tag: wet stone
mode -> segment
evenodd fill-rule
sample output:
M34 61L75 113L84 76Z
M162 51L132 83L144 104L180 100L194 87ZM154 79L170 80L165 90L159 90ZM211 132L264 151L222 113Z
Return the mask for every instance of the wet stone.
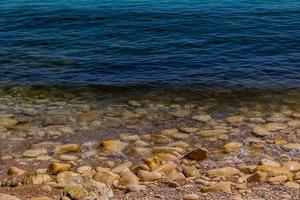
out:
M208 158L208 150L203 148L198 148L196 149L195 149L185 155L185 159L186 158L191 160L200 161L204 160Z
M34 158L39 156L44 155L48 153L47 149L43 148L39 149L30 149L23 152L23 156L29 158Z
M64 171L69 171L71 169L71 165L69 164L60 163L56 162L52 162L54 163L51 163L49 167L49 171L54 174L57 174Z
M198 132L198 134L204 137L214 137L219 136L225 134L229 133L228 132L227 130L218 129L215 129L211 130L205 130Z

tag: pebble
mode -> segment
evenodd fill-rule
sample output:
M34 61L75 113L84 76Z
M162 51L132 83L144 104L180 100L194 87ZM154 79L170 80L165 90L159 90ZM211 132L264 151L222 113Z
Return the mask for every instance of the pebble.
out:
M48 197L42 196L44 197L38 197L30 198L30 200L52 200Z
M232 123L239 123L244 121L245 117L241 116L230 116L232 117L227 117L226 120L227 122Z
M124 186L133 185L139 185L139 178L131 171L127 168L125 168L121 173L120 184Z
M12 167L9 168L7 174L11 176L20 176L24 174L25 172L25 171L17 167L12 166Z
M257 127L254 127L252 131L255 135L260 136L267 136L271 135L271 132L265 128L263 127L255 126Z
M262 172L258 171L253 174L249 176L246 176L246 180L249 182L261 182L259 183L265 182L266 179L268 174L266 172Z
M279 166L267 165L260 165L259 167L258 165L257 171L264 172L265 172L270 176L286 175L290 174L289 170L288 170L285 168Z
M193 166L184 166L182 170L186 177L199 177L200 175L199 170Z
M193 119L200 122L206 122L210 120L211 120L211 116L209 115L196 115L198 116L193 116L192 119Z
M183 200L198 200L199 198L200 197L196 194L187 194L183 196Z
M300 163L297 161L288 161L284 163L283 163L282 167L287 169L288 170L292 172L300 171Z
M238 142L231 142L224 145L224 150L226 153L230 153L238 151L243 147L243 144Z
M287 125L283 123L269 123L265 125L265 128L269 131L278 131L283 130L288 128L288 125Z
M298 143L286 143L288 144L283 144L282 147L284 150L289 151L297 149L300 149L300 144Z
M14 119L8 117L4 117L0 116L0 126L8 127L13 126L17 124L17 121Z
M79 159L78 156L73 155L69 155L63 154L59 156L59 159L63 161L74 161Z
M210 181L209 181L202 179L197 179L196 178L195 183L207 186L208 185L210 184Z
M0 193L0 200L20 200L20 199L14 196L6 194Z
M23 152L23 156L27 158L35 158L39 156L44 155L48 153L47 149L43 148L39 148L41 149L30 149Z
M298 183L292 182L286 182L284 185L290 188L299 189L300 187L300 185Z
M261 165L269 165L276 166L280 166L280 163L277 162L272 160L266 159L262 159L260 162Z
M66 145L62 145L55 148L54 152L58 154L63 154L73 152L79 152L80 150L80 146L76 144L64 144Z
M288 177L284 175L278 175L280 176L271 177L267 180L270 182L281 182L282 183L287 181Z
M208 192L215 192L222 191L227 193L231 193L232 191L232 187L230 182L226 182L222 181L223 182L216 183L202 188L201 191L205 193Z
M142 185L127 185L126 187L126 191L129 192L133 192L146 191L146 186Z
M121 177L117 174L108 170L99 170L99 168L97 168L97 172L96 173L93 177L95 180L106 184L107 185L113 185L115 181L119 180L120 178Z
M198 132L198 134L204 137L214 137L219 136L225 134L229 133L228 132L227 130L218 129L215 129L211 130L205 130Z
M133 163L129 161L128 161L126 162L125 162L117 166L116 166L112 169L110 170L114 173L117 173L118 174L122 172L126 167L128 168L132 167Z
M200 161L204 160L208 158L208 150L204 148L199 148L195 149L185 155L184 157L191 160Z
M167 163L161 165L154 170L160 172L167 174L169 174L172 173L175 169L176 171L177 167L176 163L172 162L173 161L170 161L166 162Z
M128 144L119 140L104 140L106 141L101 141L99 145L101 151L106 152L120 152L124 150L127 146Z
M156 181L163 178L163 174L161 172L155 171L150 172L148 171L141 170L138 172L138 176L143 182L147 181L145 182L152 181Z
M55 174L57 174L64 171L69 171L71 169L71 165L69 164L60 163L56 162L54 162L50 164L49 169L50 173Z
M241 172L237 169L232 167L222 167L224 168L219 168L211 170L210 170L207 172L208 176L213 177L217 176L230 177L235 175L239 175L240 173Z

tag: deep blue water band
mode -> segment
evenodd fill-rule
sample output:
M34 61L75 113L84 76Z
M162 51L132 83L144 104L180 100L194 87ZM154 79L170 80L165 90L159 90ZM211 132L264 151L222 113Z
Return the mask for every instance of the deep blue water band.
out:
M64 0L40 1L8 0L4 1L0 0L0 82L2 86L13 85L139 85L147 84L180 85L193 87L228 88L246 87L265 88L300 88L300 2L279 0L271 1L236 0L202 1L188 0L140 1L128 0L106 1L86 0L68 1Z

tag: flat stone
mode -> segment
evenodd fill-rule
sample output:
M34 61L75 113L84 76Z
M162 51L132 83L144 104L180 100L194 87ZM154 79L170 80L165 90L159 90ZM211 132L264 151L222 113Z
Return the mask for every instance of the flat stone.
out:
M145 164L152 170L153 170L159 167L160 165L160 160L155 156L153 156L145 160Z
M147 181L145 182L151 181L155 181L159 180L163 178L163 174L160 172L156 171L152 171L152 172L140 170L138 173L138 177L144 182Z
M203 130L197 133L200 135L204 137L214 137L219 136L223 134L227 134L228 132L227 130L217 129L214 129L210 130Z
M300 149L300 144L298 143L286 143L288 144L283 144L282 147L284 150L289 151L297 149Z
M52 162L54 163L51 163L49 167L49 171L54 174L57 174L64 171L69 171L71 169L71 165L69 164L60 163L56 162Z
M112 170L111 168L111 172L118 174L122 172L126 167L129 168L133 165L133 163L129 161L125 162L117 166L115 166Z
M172 173L175 169L176 171L177 167L176 163L173 162L173 161L169 161L165 163L156 168L155 171L162 172L166 174L166 175Z
M209 115L196 115L198 116L193 116L192 119L200 122L206 122L210 120L211 120L211 116Z
M178 147L184 149L188 148L189 146L190 145L185 142L181 141L176 141L178 142L175 142L168 144L168 146L173 147Z
M34 174L32 175L28 175L30 176L26 177L26 182L30 184L39 185L44 184L44 183L52 181L52 179L49 175L45 174Z
M279 166L267 165L260 165L259 167L258 165L257 171L265 172L270 176L287 175L290 173L288 169Z
M179 129L181 132L188 133L188 134L197 132L199 129L200 128L192 127L180 127Z
M223 182L216 183L209 186L205 187L202 188L201 191L206 193L207 192L217 192L222 191L227 193L231 193L232 191L232 187L230 182L225 182L221 181Z
M198 177L200 176L200 172L199 171L196 167L192 166L184 166L182 170L186 177Z
M189 138L190 136L188 134L182 133L175 133L177 134L173 134L172 137L175 139L180 140L184 140Z
M131 185L139 185L139 179L132 171L127 168L126 168L121 172L120 176L121 175L120 181L120 185L126 186Z
M296 118L300 118L300 112L296 112L291 115Z
M287 187L291 188L298 189L300 188L300 185L298 183L292 182L286 182L284 185Z
M14 119L12 119L8 117L0 117L0 126L9 127L9 126L13 126L17 124L17 121Z
M240 150L243 146L243 144L238 142L232 142L228 143L224 145L224 150L226 153L230 153L238 151L240 151Z
M260 136L267 136L271 135L271 132L265 128L263 127L255 126L252 131L255 135Z
M208 158L208 150L204 148L199 148L195 149L185 155L184 157L191 160L200 161L204 160Z
M300 120L292 120L294 121L290 121L288 122L288 126L293 127L300 127Z
M132 149L131 147L131 152L135 154L142 155L140 156L150 155L152 152L152 148L144 147L133 147Z
M142 185L129 185L126 187L126 191L129 192L133 192L146 191L146 186Z
M183 196L183 200L198 200L199 198L200 197L196 194L187 194Z
M267 118L267 120L271 122L283 122L288 121L288 118L282 114L280 113L273 113L275 114L271 114L273 115Z
M87 174L91 172L92 170L93 172L93 168L91 166L85 165L83 166L81 166L76 169L76 172L82 174Z
M35 158L39 156L44 155L48 153L47 149L43 148L39 148L41 149L30 149L23 152L23 156L29 158Z
M179 147L168 147L164 146L162 147L154 147L153 152L156 153L171 153L176 152L180 153L180 154L184 152L184 149L183 149Z
M271 177L267 180L270 182L278 182L283 183L287 181L288 179L288 177L284 175L278 175L280 176Z
M0 193L0 200L20 200L20 199L14 196L6 194Z
M38 197L30 198L30 200L53 200L48 197L42 196L44 197Z
M150 169L148 165L144 164L141 164L131 167L131 169L135 174L139 174L137 173L141 170L146 171L150 171Z
M292 172L300 171L300 163L297 161L288 161L284 163L283 163L282 167L287 169L288 170Z
M178 160L178 156L174 154L170 153L156 153L155 155L159 160L164 161L174 161Z
M288 125L283 123L269 123L265 125L265 128L269 131L276 131L283 130L288 128Z
M56 177L57 182L63 185L65 185L73 181L80 179L80 174L69 171L66 171L59 173Z
M246 177L247 182L259 182L261 183L265 181L267 177L268 174L266 172L262 172L259 171L255 172L255 173L251 175Z
M104 183L107 185L113 185L115 181L119 180L120 178L121 177L117 174L107 170L103 170L101 171L97 170L97 172L94 176L93 178L97 181Z
M74 161L79 159L79 157L74 155L71 155L63 154L59 156L59 159L63 161Z
M122 141L127 142L132 142L136 141L140 139L138 135L122 135L121 138Z
M7 174L11 176L20 176L24 174L25 172L25 171L17 167L12 166L12 167L9 168Z
M101 151L106 152L106 153L109 152L120 152L124 150L128 145L128 144L119 140L104 140L106 141L101 141L99 145Z
M155 134L151 135L152 140L156 143L161 144L166 144L171 143L172 139L167 136L162 134Z
M58 154L63 154L71 152L79 152L80 150L80 146L77 144L65 144L60 146L59 146L55 148L54 152Z
M239 123L244 121L245 117L241 116L229 116L231 117L227 117L226 120L227 122L232 123Z
M241 172L237 169L232 167L222 167L224 168L219 168L211 170L210 170L207 172L208 176L212 177L219 176L226 177L230 177L235 175L239 175L240 173Z
M175 170L171 171L173 172L167 174L166 179L170 181L178 181L185 180L185 175L181 172L179 172Z
M260 162L261 165L270 165L275 166L279 166L281 165L277 162L272 160L266 159L262 159Z

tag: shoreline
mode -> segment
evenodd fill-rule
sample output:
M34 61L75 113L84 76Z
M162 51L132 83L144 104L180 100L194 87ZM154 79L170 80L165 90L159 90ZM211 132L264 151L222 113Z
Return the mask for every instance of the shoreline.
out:
M37 197L56 200L61 199L63 195L77 199L91 199L96 196L101 199L114 195L111 199L229 199L298 199L300 195L300 108L296 95L290 93L283 96L277 95L260 97L268 101L252 101L258 96L246 98L234 95L226 99L226 95L218 98L212 96L204 99L190 101L182 98L182 94L159 96L136 98L129 96L123 99L110 101L108 97L102 99L98 97L91 98L88 94L85 99L72 96L67 100L61 101L65 98L48 98L44 94L23 95L17 91L0 95L0 150L1 154L0 177L0 193L9 194L25 200Z

